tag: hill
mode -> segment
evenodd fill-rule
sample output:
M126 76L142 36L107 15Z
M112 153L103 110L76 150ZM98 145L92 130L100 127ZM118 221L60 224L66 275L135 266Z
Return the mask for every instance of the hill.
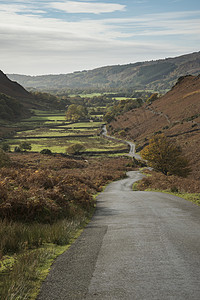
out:
M19 84L16 82L11 81L0 69L0 119L6 121L14 121L19 119L28 115L28 108L32 108L32 106L33 96L27 91Z
M189 74L196 75L200 74L200 52L195 52L197 53L187 54L182 56L152 61L140 62L132 64L109 66L103 67L88 71L76 72L69 74L35 76L17 75L19 74L8 74L9 78L18 82L27 88L30 87L38 89L58 89L80 88L86 90L90 88L97 89L117 90L126 88L139 89L168 90L172 87L180 76L184 76Z
M12 81L0 70L0 93L5 94L16 99L20 99L20 100L24 101L28 99L32 99L32 97L30 93L24 89L21 85L16 82Z
M135 141L138 148L139 149L148 143L148 139L157 133L163 133L167 136L176 141L181 145L186 155L191 162L192 172L192 177L195 178L200 179L200 112L200 76L187 76L181 77L173 88L167 93L153 102L148 104L144 104L142 107L130 111L116 118L117 119L109 124L109 133L119 135L122 130L127 139Z
M18 101L14 98L8 96L4 94L0 93L0 118L1 120L10 121L17 120L24 116L25 112L24 106Z
M28 117L30 114L29 109L33 107L33 96L20 85L16 82L11 81L1 70L0 72L0 138L7 136L13 132L13 128L10 123L15 122L20 120L20 119Z

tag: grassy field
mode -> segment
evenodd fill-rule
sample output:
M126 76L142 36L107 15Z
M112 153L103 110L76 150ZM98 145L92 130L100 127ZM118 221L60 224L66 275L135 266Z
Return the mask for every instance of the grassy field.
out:
M33 109L35 110L32 110L32 114L33 113L38 116L42 115L41 116L47 115L51 116L50 115L56 116L56 115L60 116L62 115L64 116L66 112L64 111L58 111L54 110L50 111L37 110Z
M66 128L62 128L56 127L58 128L37 128L33 130L29 130L18 132L15 137L18 137L23 139L23 137L52 137L52 136L56 137L60 138L59 137L71 135L88 134L93 134L97 133L98 130L96 129L90 129L90 127L87 128L89 129L82 129L82 128L75 130L76 129Z
M83 98L92 98L96 96L100 96L104 94L100 93L90 93L88 94L70 94L69 97L74 97L79 96Z
M66 153L66 148L73 144L80 143L84 145L86 151L105 151L125 149L124 144L120 144L117 142L105 139L99 136L103 122L79 122L71 124L71 123L65 121L64 113L54 112L47 113L46 111L34 111L36 115L30 118L19 124L23 130L17 132L15 136L10 139L5 140L11 147L11 151L14 151L15 147L19 145L21 142L26 141L30 143L32 147L31 151L35 152L39 152L44 149L49 149L55 153ZM93 137L88 137L87 135L91 135ZM77 137L81 135L82 137ZM60 125L62 126L55 126Z
M8 125L11 126L14 128L20 128L24 130L27 128L31 128L44 127L48 127L60 125L64 124L65 125L69 123L70 122L66 122L65 117L65 116L61 111L60 115L57 111L57 114L45 111L38 111L38 113L34 115L27 119L22 120L19 122L18 122Z
M42 115L30 116L32 117L24 120L25 121L31 122L34 121L40 121L51 122L55 122L59 121L60 123L60 121L64 122L66 119L64 115L49 115L45 114L47 115Z
M102 124L104 124L104 122L77 122L79 123L69 124L64 127L76 127L76 128L79 127L90 127L88 128L97 127L101 127ZM61 126L63 127L65 126Z
M85 149L85 151L101 151L118 150L123 149L125 148L124 144L119 144L118 142L114 142L97 136L93 137L83 137L75 138L77 137L69 138L61 138L57 137L54 139L49 138L33 139L25 139L27 140L19 139L6 140L11 146L11 151L23 141L27 141L27 142L31 143L33 152L39 152L44 149L50 149L52 152L57 153L65 153L67 147L68 147L73 144L80 143L84 145Z
M123 97L114 97L114 99L118 100L118 101L130 99L134 100L138 98Z

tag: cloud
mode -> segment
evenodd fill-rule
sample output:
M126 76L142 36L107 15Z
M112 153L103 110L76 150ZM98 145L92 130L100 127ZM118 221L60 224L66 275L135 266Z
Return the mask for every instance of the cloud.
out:
M139 17L131 18L126 18L104 19L104 23L111 24L115 27L115 30L122 30L128 34L129 34L129 37L144 36L161 36L163 39L165 36L182 35L188 36L200 35L200 11L189 11L187 12L166 13L152 14L147 14Z
M68 13L89 13L96 14L107 13L111 13L117 11L124 11L126 7L125 5L110 3L101 3L97 2L93 3L89 2L66 1L67 2L56 2L50 3L50 7L67 12Z
M148 2L148 0L138 0L133 2L137 3L135 4L144 4Z
M102 65L119 64L161 58L168 56L173 56L189 52L197 51L199 43L200 31L200 11L182 12L159 14L154 14L142 15L138 17L126 18L92 18L82 19L78 18L70 20L58 19L58 15L51 17L40 15L35 15L33 10L31 14L30 5L23 4L14 6L4 5L0 5L0 59L1 67L5 72L10 73L15 72L29 74L66 73L76 70L89 69ZM35 6L35 12L39 7ZM44 10L45 6L39 8Z
M42 14L47 13L43 10L39 9L30 3L29 5L27 2L21 1L17 1L20 3L12 4L0 4L0 12L4 12L12 14L12 13L21 14Z

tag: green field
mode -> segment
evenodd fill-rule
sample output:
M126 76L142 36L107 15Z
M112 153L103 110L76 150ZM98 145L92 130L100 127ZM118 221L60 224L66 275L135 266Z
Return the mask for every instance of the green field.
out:
M54 115L54 116L58 115L59 116L63 115L64 116L66 112L64 111L46 111L38 110L34 109L33 111L32 109L32 113L33 113L38 116L49 115L49 116Z
M50 115L35 115L37 116L32 116L31 118L23 120L26 121L30 122L33 121L51 121L49 122L55 121L53 122L60 121L64 121L66 120L65 116L61 115L56 115L58 116L52 115L54 116Z
M66 153L66 148L73 144L80 143L84 145L86 151L105 151L125 149L125 145L120 143L109 140L103 138L98 135L101 129L103 122L81 122L70 124L64 121L65 116L64 116L62 111L59 116L58 111L56 117L55 114L44 111L35 111L35 115L23 122L20 123L22 130L18 131L14 137L5 141L11 146L11 151L14 151L15 147L19 145L21 142L25 141L30 143L32 147L31 151L35 152L39 152L44 149L49 149L55 153ZM62 126L56 126L58 120L62 120L61 122ZM82 135L82 137L74 137L77 135ZM92 135L92 137L88 137L87 135ZM45 121L42 123L40 122Z
M83 135L93 134L97 133L98 129L93 129L90 127L87 128L89 129L76 129L78 130L67 128L62 128L56 127L58 128L38 128L31 130L22 131L18 132L17 133L15 137L18 137L22 139L26 137L59 137L57 138L70 135L80 135L85 134Z
M97 136L94 137L68 138L67 139L63 138L47 139L49 138L37 139L28 139L24 140L22 139L18 140L18 139L7 140L7 141L11 146L11 151L14 151L15 146L18 146L22 141L26 141L30 143L31 143L33 152L39 152L44 149L49 149L53 152L58 153L65 153L67 147L68 147L73 144L80 143L84 145L85 149L85 151L101 151L118 150L123 149L125 148L124 144L120 144Z
M75 128L80 127L86 127L90 128L95 127L101 127L102 124L104 124L104 122L81 122L79 123L69 124L61 127L75 127L73 128L77 127Z
M114 99L118 100L118 101L130 99L134 100L138 98L123 97L114 97Z
M96 97L98 96L102 96L107 94L111 94L110 92L105 92L101 93L92 93L78 94L70 94L69 97L74 97L79 96L83 98L92 98L96 96ZM114 94L116 93L114 92L111 93Z

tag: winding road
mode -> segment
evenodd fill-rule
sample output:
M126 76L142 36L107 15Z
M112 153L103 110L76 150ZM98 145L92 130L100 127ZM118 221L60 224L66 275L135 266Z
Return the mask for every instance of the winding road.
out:
M200 300L200 207L180 198L168 194L136 191L131 190L132 184L143 177L138 171L128 172L128 178L108 184L104 192L98 195L96 212L92 220L81 235L69 249L55 261L47 278L42 287L38 300L74 300L78 299L85 300L163 300L167 299L194 300Z
M127 155L132 157L136 157L135 158L140 160L141 158L139 154L136 154L135 149L135 144L129 141L124 140L115 138L116 137L109 136L107 133L106 125L105 124L102 128L102 130L101 135L102 135L106 138L120 142L124 143L125 144L129 145L129 153Z

